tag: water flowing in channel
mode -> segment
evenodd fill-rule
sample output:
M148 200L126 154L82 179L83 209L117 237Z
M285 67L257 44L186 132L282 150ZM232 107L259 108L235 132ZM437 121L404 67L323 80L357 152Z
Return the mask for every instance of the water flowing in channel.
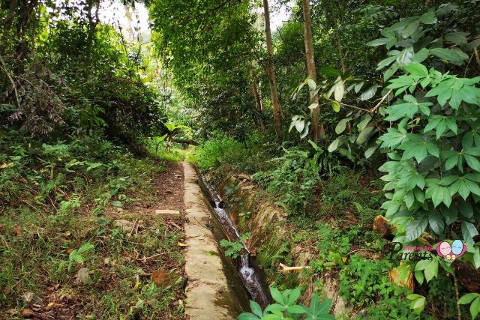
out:
M240 255L237 262L237 267L240 278L245 288L249 294L252 300L254 300L264 307L269 304L270 300L268 295L255 267L250 264L250 252L244 241L241 238L237 228L233 222L225 208L225 204L214 189L205 181L203 176L200 173L200 184L202 189L207 196L222 227L223 232L230 242L241 241L246 252Z

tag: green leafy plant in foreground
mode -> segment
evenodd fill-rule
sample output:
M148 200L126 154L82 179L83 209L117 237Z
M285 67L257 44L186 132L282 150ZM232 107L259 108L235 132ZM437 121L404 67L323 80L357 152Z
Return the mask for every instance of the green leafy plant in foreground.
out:
M321 303L319 301L319 297L317 293L314 294L311 301L310 307L295 303L300 296L301 292L300 288L292 289L281 291L274 287L270 287L270 292L275 303L269 305L262 311L260 305L254 301L250 301L250 305L252 313L245 312L239 315L238 320L259 320L257 319L268 320L295 319L318 320L327 320L334 319L334 317L328 313L331 306L331 300L328 299Z

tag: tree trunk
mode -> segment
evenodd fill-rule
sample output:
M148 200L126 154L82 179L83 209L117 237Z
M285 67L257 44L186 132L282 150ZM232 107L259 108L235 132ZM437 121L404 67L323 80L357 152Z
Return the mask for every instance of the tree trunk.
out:
M263 106L260 95L259 96L258 88L256 84L255 79L251 79L251 87L252 95L255 101L256 108L254 111L254 113L257 119L259 125L262 131L265 131L265 125L264 123L262 114Z
M279 99L276 85L276 81L274 69L273 54L273 48L271 31L270 26L270 20L268 0L263 0L264 11L265 19L265 28L267 48L268 61L268 65L267 69L271 91L272 105L273 108L274 126L278 141L282 141L282 111Z
M317 83L317 76L315 62L314 58L313 41L312 33L311 20L310 5L309 0L302 0L303 4L304 30L304 37L306 60L307 71L310 78ZM318 141L319 137L324 137L324 131L319 122L319 100L318 95L310 91L309 98L310 104L316 104L316 107L311 110L312 123L311 124L311 136L313 141L316 142Z

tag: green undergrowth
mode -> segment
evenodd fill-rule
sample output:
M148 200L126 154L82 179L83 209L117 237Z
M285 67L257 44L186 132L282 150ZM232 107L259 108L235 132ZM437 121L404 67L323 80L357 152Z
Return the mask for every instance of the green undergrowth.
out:
M147 141L147 148L151 156L160 160L175 162L179 162L184 160L188 151L186 150L176 145L178 144L163 142L156 144L151 141Z
M203 172L217 170L221 168L235 171L253 173L271 166L268 161L273 153L277 153L277 148L267 136L257 134L253 134L247 138L244 142L240 142L234 139L221 134L216 134L210 139L205 141L197 147L191 149L187 156L187 160L193 163Z
M61 315L81 319L183 319L184 279L182 266L183 255L177 243L182 240L183 234L158 217L150 216L148 208L155 204L155 177L165 170L165 162L152 159L136 159L122 147L117 147L99 137L87 137L42 143L10 133L2 133L0 150L0 319L21 319L24 308L40 316L57 318ZM161 284L155 286L149 274L163 269Z
M293 217L273 228L284 232L272 233L259 249L258 260L266 274L268 282L282 289L301 288L306 291L311 287L322 291L325 274L338 285L338 293L348 305L346 311L336 317L340 319L450 319L456 315L456 309L453 309L455 294L452 287L451 279L436 279L427 287L422 287L418 290L425 290L431 298L426 308L430 312L419 315L412 312L407 296L412 293L407 288L394 285L389 278L389 272L399 264L399 260L386 257L381 253L387 241L374 232L355 225L338 228L326 223L315 221L300 217ZM300 255L307 253L309 269L298 272L279 273L279 263L289 266L297 266L307 259L299 259ZM445 309L442 305L451 305L452 309ZM447 310L443 314L438 310ZM322 299L326 298L325 293Z
M267 228L267 235L257 249L257 259L265 273L268 283L282 289L300 288L305 292L312 288L321 290L327 274L337 286L339 294L347 304L347 309L336 319L449 319L456 315L456 309L446 310L442 315L442 305L456 300L454 291L441 289L452 284L451 278L444 283L436 281L427 286L417 285L416 291L428 295L429 299L424 312L420 315L412 311L412 302L407 298L412 292L393 283L390 278L390 271L399 266L400 261L398 257L391 258L382 252L388 241L372 230L373 219L381 213L381 205L383 201L383 183L375 172L360 167L355 169L344 166L338 160L320 157L317 149L291 147L268 155L254 148L247 150L245 145L230 139L223 138L208 141L195 150L194 159L201 169L208 172L223 187L229 206L236 208L240 225L248 232L249 220L255 217L258 201L268 201L283 207L287 216L285 220L276 222ZM263 156L264 162L244 172L254 173L252 181L257 183L260 189L255 191L254 199L246 198L236 180L231 184L223 185L230 174L237 174L253 160ZM279 273L280 265L292 266L304 264L309 267L300 272ZM250 153L260 152L254 158L250 157ZM442 291L446 295L438 295Z

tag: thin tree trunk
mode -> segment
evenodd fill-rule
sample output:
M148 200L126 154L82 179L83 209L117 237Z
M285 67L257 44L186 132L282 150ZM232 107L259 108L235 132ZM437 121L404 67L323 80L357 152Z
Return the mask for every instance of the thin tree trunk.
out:
M260 95L259 96L258 88L256 84L255 79L252 78L251 83L251 87L252 95L255 101L256 108L254 113L259 123L259 125L262 131L265 131L265 125L264 123L262 114L263 106Z
M256 106L259 111L263 111L263 103L261 99L260 93L259 93L257 84L254 79L251 84L252 90L253 95L254 95Z
M337 46L337 50L339 57L341 65L341 70L342 74L346 74L347 70L346 69L344 55L339 32L338 33L339 25L340 25L338 21L336 22L337 28L337 32L336 30L335 38Z
M278 141L282 141L282 111L279 99L276 85L276 81L274 69L273 54L273 48L271 31L270 26L270 20L268 0L263 0L264 11L265 19L265 28L267 48L268 61L268 65L267 69L271 91L272 105L273 108L274 126Z
M306 60L307 71L310 78L317 83L317 76L315 62L314 58L313 41L311 21L311 17L310 6L309 0L302 0L303 4L304 30L304 37ZM311 124L311 134L313 142L317 142L319 138L324 136L324 131L321 127L319 121L319 100L318 95L310 91L309 98L311 104L316 104L316 107L311 110L312 123Z

